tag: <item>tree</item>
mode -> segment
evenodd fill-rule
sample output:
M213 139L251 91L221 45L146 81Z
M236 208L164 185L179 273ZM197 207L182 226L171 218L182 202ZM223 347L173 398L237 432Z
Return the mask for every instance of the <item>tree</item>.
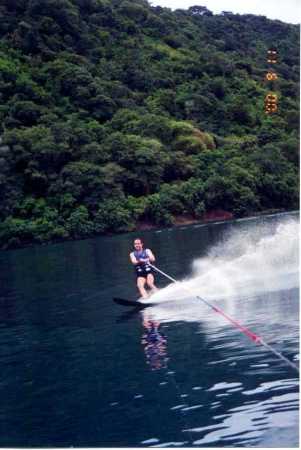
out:
M66 228L71 236L75 238L88 236L92 234L94 230L93 222L90 220L88 211L86 207L81 205L75 209L70 215L66 222Z
M193 6L188 8L189 13L194 16L212 16L213 14L210 10L206 9L208 8L204 6Z
M168 156L164 153L162 144L156 139L143 138L136 135L124 135L120 133L114 133L108 137L105 144L109 149L114 158L115 162L125 169L123 173L123 185L126 193L145 194L149 193L158 187L164 171L164 167L168 160Z
M41 114L41 108L32 101L18 101L13 103L12 107L10 109L10 113L13 118L18 121L20 125L29 126L36 125L37 122Z
M65 166L61 173L62 189L67 193L71 194L73 198L75 198L78 203L83 203L92 211L96 210L98 204L104 200L109 195L112 197L120 195L120 186L122 173L122 169L116 164L110 163L102 167L85 161L79 161L77 162L71 162Z
M102 203L96 213L94 219L94 225L96 233L101 233L108 232L112 233L129 231L133 230L135 225L130 211L125 207L125 199L118 199L114 200L107 200Z

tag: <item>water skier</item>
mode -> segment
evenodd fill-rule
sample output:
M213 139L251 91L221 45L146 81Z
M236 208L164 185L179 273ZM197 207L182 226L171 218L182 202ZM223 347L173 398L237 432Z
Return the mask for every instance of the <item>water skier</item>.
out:
M149 295L145 288L145 284L149 287L152 293L158 290L154 283L154 275L153 270L150 264L155 262L155 257L150 249L144 249L142 239L138 238L134 240L134 251L130 253L130 259L135 268L137 279L137 286L139 291L142 298L148 298Z

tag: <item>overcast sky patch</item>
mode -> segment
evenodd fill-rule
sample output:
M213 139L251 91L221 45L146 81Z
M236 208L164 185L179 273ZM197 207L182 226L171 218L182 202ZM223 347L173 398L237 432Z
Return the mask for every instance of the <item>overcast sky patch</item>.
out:
M277 19L284 22L297 24L300 23L301 11L301 0L150 0L150 4L153 6L158 6L167 7L173 9L187 9L191 6L197 5L201 6L205 6L214 13L218 14L224 11L230 11L239 14L247 14L262 15L272 19Z

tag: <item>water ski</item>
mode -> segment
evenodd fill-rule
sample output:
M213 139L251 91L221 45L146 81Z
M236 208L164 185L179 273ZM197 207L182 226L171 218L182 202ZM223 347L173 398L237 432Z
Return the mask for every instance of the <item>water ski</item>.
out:
M129 306L139 308L141 309L152 306L156 303L143 303L142 301L138 300L130 300L122 298L116 297L114 297L113 300L116 303L123 306Z

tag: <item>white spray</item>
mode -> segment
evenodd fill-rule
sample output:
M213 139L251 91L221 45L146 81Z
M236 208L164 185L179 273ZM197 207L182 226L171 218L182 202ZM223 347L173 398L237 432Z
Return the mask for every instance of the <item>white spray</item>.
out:
M154 295L153 300L164 301L174 298L187 297L186 288L209 300L212 299L241 297L296 287L298 286L299 225L298 220L290 220L279 224L272 235L267 235L268 227L250 227L246 230L235 232L209 251L206 257L193 261L193 275L183 281L182 285L171 285Z

